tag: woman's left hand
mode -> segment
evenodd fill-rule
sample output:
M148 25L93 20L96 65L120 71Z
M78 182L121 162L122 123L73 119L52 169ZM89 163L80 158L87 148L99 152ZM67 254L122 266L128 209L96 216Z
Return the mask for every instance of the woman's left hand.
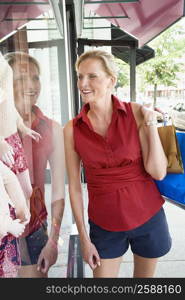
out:
M153 109L149 106L147 105L143 105L142 107L141 105L141 110L145 124L147 122L157 122L157 121L158 116L161 120L161 118L163 119L164 112L161 110L157 108Z
M147 106L142 105L144 106L141 106L141 113L142 111L144 121L147 122L156 121L157 123L157 115L158 113L149 107Z

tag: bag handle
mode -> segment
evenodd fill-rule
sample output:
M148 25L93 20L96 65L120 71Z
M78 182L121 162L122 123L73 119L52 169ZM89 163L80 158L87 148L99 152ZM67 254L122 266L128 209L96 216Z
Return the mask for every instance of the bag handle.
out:
M163 114L163 126L167 126L167 124L170 118L168 113L166 112L164 113ZM174 121L172 115L171 118L171 125L174 126Z

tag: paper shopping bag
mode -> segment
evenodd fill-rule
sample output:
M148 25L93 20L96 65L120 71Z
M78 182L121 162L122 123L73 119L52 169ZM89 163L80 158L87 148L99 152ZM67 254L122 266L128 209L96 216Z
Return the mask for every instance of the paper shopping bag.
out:
M181 151L179 145L176 134L175 126L173 125L170 125L166 126L158 127L158 131L163 148L168 161L167 173L184 173Z
M185 205L185 174L177 174L173 173L175 174L167 174L165 178L163 180L159 181L157 180L155 181L159 190L161 194L162 195L168 198L169 198L175 202ZM183 163L185 166L185 132L177 132L176 134L178 143L181 151Z

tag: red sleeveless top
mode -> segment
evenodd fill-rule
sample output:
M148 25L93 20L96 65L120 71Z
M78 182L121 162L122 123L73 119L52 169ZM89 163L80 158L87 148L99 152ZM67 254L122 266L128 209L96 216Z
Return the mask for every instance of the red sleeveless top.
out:
M88 210L89 218L97 225L109 231L124 231L133 229L143 224L147 221L160 209L164 202L164 200L160 194L152 177L146 172L144 168L140 143L137 125L131 107L131 103L121 102L114 96L112 96L113 108L112 119L105 138L94 131L87 115L89 108L89 104L85 104L81 112L73 120L73 126L75 150L81 158L84 166L89 198Z
M32 109L35 115L35 119L32 124L31 128L36 131L40 134L42 138L40 139L39 143L32 139L28 136L24 137L23 141L23 145L26 155L28 161L28 165L31 182L33 187L38 186L41 190L44 196L45 190L44 186L45 180L45 171L47 167L47 163L50 156L54 148L52 136L53 135L52 130L52 120L46 117L38 107L35 104Z

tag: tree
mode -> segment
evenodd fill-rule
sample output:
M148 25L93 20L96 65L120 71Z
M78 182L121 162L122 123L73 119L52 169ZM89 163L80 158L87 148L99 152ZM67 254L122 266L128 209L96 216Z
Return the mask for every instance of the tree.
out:
M183 54L185 45L184 30L180 25L176 24L167 30L148 45L155 49L155 58L154 58L138 67L138 70L144 82L149 84L153 85L154 93L154 100L153 104L155 108L156 103L157 89L158 85L171 86L175 86L178 78L178 74L182 69L182 63L178 60Z
M116 88L121 87L127 86L129 83L129 67L126 63L119 59L115 58L115 61L117 66L118 72L117 72L118 74Z
M179 62L178 64L171 59L165 58L166 57L163 58L159 58L149 63L148 63L147 67L145 64L144 78L146 82L153 86L154 90L153 106L155 107L156 106L157 94L157 89L158 85L171 86L177 87L176 81L177 79L177 75L180 70L181 66Z

